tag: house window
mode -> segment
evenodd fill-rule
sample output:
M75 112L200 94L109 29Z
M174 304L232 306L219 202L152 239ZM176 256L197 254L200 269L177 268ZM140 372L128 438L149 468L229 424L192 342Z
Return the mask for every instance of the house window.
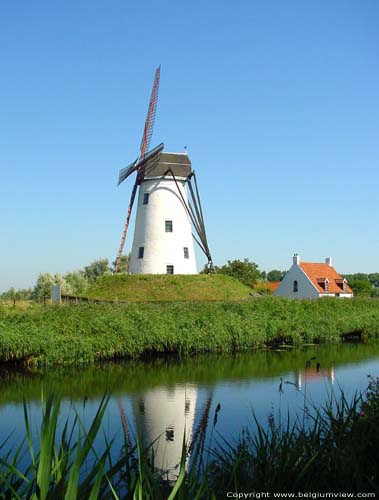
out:
M188 247L185 247L183 248L184 252L184 257L185 259L189 259L189 251Z
M293 292L298 292L298 281L296 280L294 280L293 285Z
M144 255L144 247L139 247L138 256L139 259L143 259Z
M336 279L335 281L337 285L341 290L341 291L346 292L346 285L347 283L345 279Z
M166 274L174 274L174 266L172 265L167 265L166 268Z
M165 223L165 232L173 232L173 224L172 220L166 220Z
M146 205L149 203L149 193L144 193L143 198L143 204Z

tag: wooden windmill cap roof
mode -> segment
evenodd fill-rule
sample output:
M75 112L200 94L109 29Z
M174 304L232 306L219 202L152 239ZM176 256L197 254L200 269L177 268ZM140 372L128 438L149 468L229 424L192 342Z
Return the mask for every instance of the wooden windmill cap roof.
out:
M191 161L186 153L179 153L161 152L147 160L144 166L144 178L161 177L166 175L170 176L172 175L168 172L170 168L176 177L183 177L187 178L192 172Z

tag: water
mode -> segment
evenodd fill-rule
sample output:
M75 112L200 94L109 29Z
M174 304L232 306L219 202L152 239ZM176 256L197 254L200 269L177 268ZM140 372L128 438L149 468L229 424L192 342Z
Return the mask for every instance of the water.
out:
M104 393L112 393L103 424L106 434L112 437L116 434L116 448L122 445L120 409L125 411L129 427L147 444L159 437L155 447L157 462L162 468L174 470L179 461L184 431L191 440L208 417L208 431L215 443L221 436L232 443L238 438L244 425L253 428L253 414L263 425L270 415L274 416L301 413L305 407L323 405L331 394L339 395L341 388L348 398L367 387L367 375L379 376L379 344L371 343L327 346L309 346L300 350L284 349L276 351L263 351L233 356L200 356L184 360L171 359L159 359L152 362L124 362L103 364L95 367L77 368L62 368L45 371L23 372L3 368L0 372L0 432L3 439L13 431L11 443L19 442L24 434L23 398L25 399L31 418L33 433L37 436L41 415L41 399L53 388L62 394L62 421L74 407L87 427L95 413ZM216 425L212 431L216 405L220 405Z

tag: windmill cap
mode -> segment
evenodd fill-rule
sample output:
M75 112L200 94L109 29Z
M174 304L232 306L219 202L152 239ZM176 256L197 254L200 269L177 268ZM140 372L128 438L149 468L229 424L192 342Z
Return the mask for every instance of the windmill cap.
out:
M158 177L164 176L170 168L175 176L176 177L182 177L186 178L192 173L191 162L186 153L181 153L163 152L147 161L145 167L145 178Z

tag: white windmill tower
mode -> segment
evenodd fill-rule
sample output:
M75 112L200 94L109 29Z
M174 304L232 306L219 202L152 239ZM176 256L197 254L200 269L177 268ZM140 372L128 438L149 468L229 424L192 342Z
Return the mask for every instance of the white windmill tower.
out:
M138 437L144 448L151 445L154 452L154 460L155 466L160 472L164 472L166 480L175 481L179 473L184 438L189 451L195 434L194 426L197 397L197 386L190 384L183 385L175 384L175 386L154 388L141 395L133 395L132 404ZM186 465L188 466L188 459Z
M197 274L193 240L194 238L208 259L208 268L213 269L212 260L207 241L203 216L195 173L192 169L187 153L169 153L163 151L164 147L163 143L148 152L152 136L157 104L160 74L160 67L157 68L138 158L131 164L120 171L118 185L133 173L137 173L130 200L120 248L116 260L116 271L118 271L135 198L139 187L135 228L129 267L129 272L133 274Z

